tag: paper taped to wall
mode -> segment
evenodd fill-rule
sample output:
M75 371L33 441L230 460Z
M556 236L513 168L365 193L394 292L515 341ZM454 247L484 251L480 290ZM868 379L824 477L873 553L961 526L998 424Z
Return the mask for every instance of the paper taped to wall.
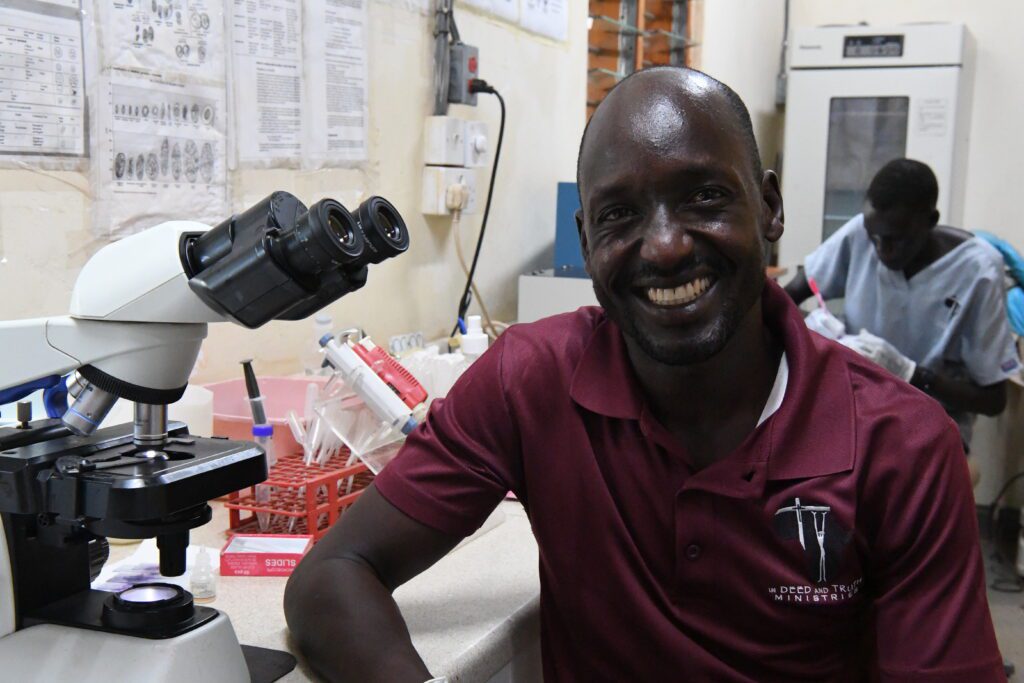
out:
M0 6L0 164L7 165L25 163L74 170L85 156L85 123L84 62L81 14L76 6L26 1L18 5L18 9Z
M338 163L363 161L367 159L367 45L368 37L366 0L306 0L305 50L306 82L306 106L304 165L315 168Z
M521 0L520 25L525 29L563 42L568 36L568 0Z
M96 190L94 230L99 234L120 237L169 219L219 222L227 212L225 146L225 93L222 86L185 84L113 69L99 79L97 100L93 109L96 121L93 143L93 177Z
M97 3L97 31L103 68L117 67L148 71L162 75L178 74L205 80L224 81L224 27L223 3L215 0L108 0Z
M519 0L464 0L467 5L474 7L510 22L516 22L519 18Z
M303 90L301 4L300 0L264 0L259 3L233 0L230 30L235 134L238 163L254 166L297 165L302 153L302 96Z

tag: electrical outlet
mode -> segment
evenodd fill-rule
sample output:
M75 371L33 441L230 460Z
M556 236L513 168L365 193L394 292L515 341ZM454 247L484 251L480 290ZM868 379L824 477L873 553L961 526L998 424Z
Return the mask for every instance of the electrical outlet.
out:
M477 102L477 94L469 91L469 83L478 77L479 71L479 53L478 48L460 42L450 45L450 70L448 102L476 106Z
M465 166L466 150L466 121L452 116L430 116L425 120L424 131L424 164L430 166Z
M423 171L422 182L422 199L421 203L422 213L429 215L450 215L450 211L447 207L447 191L450 186L460 184L466 187L468 194L466 203L462 210L462 214L474 214L476 209L476 174L473 170L460 167L426 166Z

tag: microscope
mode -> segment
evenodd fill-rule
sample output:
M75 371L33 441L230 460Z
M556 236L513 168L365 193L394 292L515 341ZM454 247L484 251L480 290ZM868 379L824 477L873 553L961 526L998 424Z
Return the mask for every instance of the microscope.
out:
M353 213L330 198L307 207L288 192L275 192L254 206L214 227L190 221L169 221L104 247L87 262L74 285L69 316L0 322L0 345L7 355L0 367L0 390L8 399L21 388L26 394L39 386L65 386L73 401L60 417L34 420L19 408L19 423L0 432L0 678L21 681L250 681L249 672L229 619L212 608L194 605L190 593L170 583L140 584L114 594L89 588L107 556L106 537L157 538L161 574L174 577L185 573L189 531L211 520L209 500L263 481L268 474L264 451L250 442L190 436L186 424L167 421L167 406L182 397L209 323L228 321L254 329L271 320L299 320L366 284L368 266L406 251L410 237L401 216L387 200L372 196ZM134 423L99 429L100 423L119 398L134 402Z

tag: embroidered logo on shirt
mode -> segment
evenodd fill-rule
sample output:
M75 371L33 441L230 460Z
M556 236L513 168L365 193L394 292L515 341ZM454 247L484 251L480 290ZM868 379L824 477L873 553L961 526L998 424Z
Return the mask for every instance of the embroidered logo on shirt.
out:
M781 538L788 540L797 539L804 551L808 562L808 575L811 580L819 585L828 583L837 572L842 552L850 538L850 533L836 519L830 506L801 502L800 498L795 498L793 504L779 508L775 514L775 529Z
M1018 363L1017 359L1011 358L1006 361L1000 366L1001 370L1005 372L1009 372L1016 369L1018 367Z

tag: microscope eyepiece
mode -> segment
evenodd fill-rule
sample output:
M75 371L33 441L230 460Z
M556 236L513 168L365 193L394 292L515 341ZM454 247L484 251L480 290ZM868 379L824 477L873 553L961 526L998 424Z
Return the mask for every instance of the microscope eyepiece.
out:
M348 210L334 199L325 199L316 203L296 218L294 229L282 232L280 239L285 259L291 267L305 275L316 275L324 271L359 262L363 259L365 251L365 241L354 218Z
M367 262L376 264L406 251L409 245L409 233L404 221L393 205L382 197L374 196L362 203L357 211L357 217L360 228L371 248L367 256Z

